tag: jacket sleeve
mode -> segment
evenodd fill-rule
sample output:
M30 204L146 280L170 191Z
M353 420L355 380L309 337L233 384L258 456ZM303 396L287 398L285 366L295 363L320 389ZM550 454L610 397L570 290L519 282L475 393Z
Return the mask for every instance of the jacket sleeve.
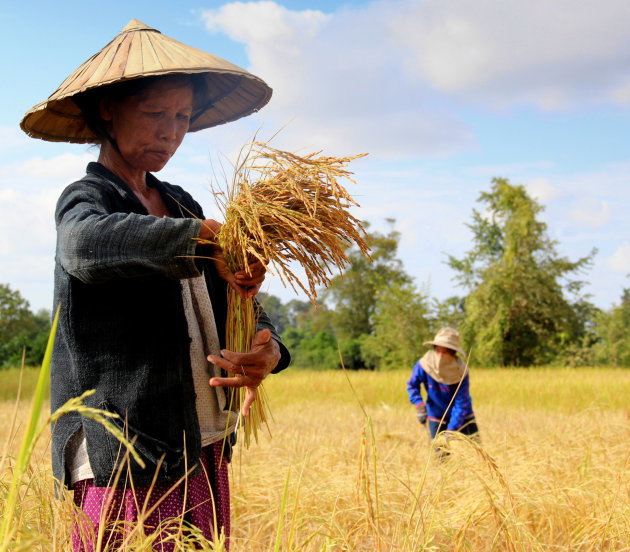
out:
M259 314L257 324L257 330L259 331L263 329L269 329L271 333L271 337L278 343L280 350L281 357L272 373L276 373L286 368L290 364L291 358L290 353L282 341L269 317L259 304Z
M422 404L423 400L421 392L421 385L424 379L424 371L418 359L418 361L413 368L411 377L407 382L407 389L410 402L415 406Z
M450 419L447 429L454 431L458 430L464 424L464 420L471 400L469 390L469 377L467 373L460 385L453 402ZM455 384L453 388L457 389L457 384Z
M198 276L199 272L193 259L196 243L193 238L199 235L201 221L194 218L180 218L160 217L135 213L111 212L106 192L97 186L78 182L65 189L58 202L55 216L58 236L57 241L57 255L64 270L84 283L96 283L115 278L131 278L156 274L175 279Z

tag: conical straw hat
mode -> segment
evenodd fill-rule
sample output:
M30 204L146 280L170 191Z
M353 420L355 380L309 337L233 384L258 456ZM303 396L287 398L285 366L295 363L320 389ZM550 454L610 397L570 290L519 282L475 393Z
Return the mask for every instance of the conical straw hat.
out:
M229 122L248 115L262 108L270 99L272 91L264 81L241 68L218 57L181 43L133 18L129 23L111 42L72 73L47 100L37 105L27 112L19 125L29 136L45 140L81 143L97 142L97 137L88 127L80 110L72 99L77 94L106 85L142 77L175 74L205 75L207 94L205 98L196 99L189 131L195 131Z

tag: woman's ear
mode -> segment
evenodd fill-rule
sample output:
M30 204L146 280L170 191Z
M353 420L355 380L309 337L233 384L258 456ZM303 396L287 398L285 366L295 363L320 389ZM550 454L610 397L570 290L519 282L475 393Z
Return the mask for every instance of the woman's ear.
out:
M109 98L102 98L99 102L99 111L102 121L110 122L113 118L113 116L111 107L112 103Z

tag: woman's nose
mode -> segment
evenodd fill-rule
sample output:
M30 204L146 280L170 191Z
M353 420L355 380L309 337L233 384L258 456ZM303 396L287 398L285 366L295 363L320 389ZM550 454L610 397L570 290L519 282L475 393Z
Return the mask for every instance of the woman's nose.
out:
M172 141L176 140L177 136L177 128L176 119L173 117L164 117L160 123L159 130L159 138L163 140Z

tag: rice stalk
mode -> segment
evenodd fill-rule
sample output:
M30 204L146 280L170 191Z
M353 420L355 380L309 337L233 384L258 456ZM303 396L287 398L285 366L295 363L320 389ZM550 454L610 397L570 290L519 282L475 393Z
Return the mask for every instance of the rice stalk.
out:
M316 306L317 287L328 285L335 270L340 273L349 261L345 250L355 244L363 254L369 257L366 233L359 219L350 214L349 209L357 204L340 182L344 179L354 183L347 164L368 154L343 157L324 156L319 151L302 156L274 148L265 142L254 141L242 151L236 164L231 184L225 192L215 191L215 198L224 216L224 223L217 238L230 272L249 271L249 264L258 261L278 274L283 284L297 292L300 288ZM243 300L231 287L228 291L228 315L226 333L226 348L236 352L250 352L260 307L253 298ZM249 446L251 434L257 440L258 428L267 422L268 407L264 398L264 389L259 385L257 399L244 423L245 445ZM234 390L233 406L240 409L245 393L245 388ZM298 263L305 272L303 280L296 273L292 263Z

